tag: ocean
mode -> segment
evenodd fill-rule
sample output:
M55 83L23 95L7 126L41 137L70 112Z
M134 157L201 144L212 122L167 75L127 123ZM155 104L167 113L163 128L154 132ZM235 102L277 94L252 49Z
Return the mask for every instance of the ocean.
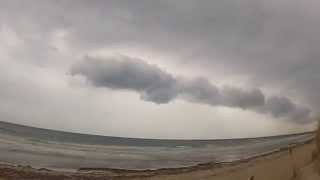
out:
M24 165L29 165L35 167L71 171L81 168L113 168L139 170L146 169L173 168L191 166L202 163L213 162L230 162L248 158L272 152L291 145L305 142L315 137L312 133L256 138L213 140L177 140L125 138L82 134L50 130L19 125L0 121L0 162L5 163Z

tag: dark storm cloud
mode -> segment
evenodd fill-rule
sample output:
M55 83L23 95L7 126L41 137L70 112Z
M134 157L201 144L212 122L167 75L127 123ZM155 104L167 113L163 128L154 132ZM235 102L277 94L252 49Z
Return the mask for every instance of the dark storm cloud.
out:
M110 58L104 61L104 60L88 57L83 61L73 65L71 70L71 74L81 74L85 76L94 86L101 87L107 87L113 89L123 89L136 91L140 93L142 99L148 101L152 101L156 103L167 103L173 99L177 96L177 91L176 87L177 83L175 79L169 74L163 71L156 66L147 64L139 60L130 58L124 56L119 58L115 59Z
M216 86L211 83L205 78L196 78L192 80L186 80L180 79L179 86L180 92L184 98L192 102L195 102L207 104L214 106L220 106L235 107L243 109L247 109L256 107L264 105L265 101L265 98L261 91L257 89L246 91L245 90L233 87L226 87L220 88Z
M141 98L146 101L151 101L158 104L168 103L176 98L180 98L194 103L207 104L213 106L221 106L232 107L251 110L258 112L267 113L275 117L284 117L294 120L298 122L309 119L310 110L304 107L296 105L289 99L285 97L272 96L267 99L260 89L246 90L234 87L228 87L220 88L214 85L204 78L196 78L192 80L187 80L182 77L177 78L169 73L162 70L157 66L146 63L139 59L132 58L125 56L112 57L104 59L91 57L87 56L84 60L77 63L72 66L70 71L72 75L83 75L94 87L103 87L113 89L134 91L139 93Z
M314 0L307 0L302 3L298 0L254 0L232 1L213 1L209 0L197 1L189 0L159 1L149 1L141 0L133 2L129 0L113 1L44 1L34 3L19 1L1 1L1 21L9 24L24 35L23 37L29 42L33 42L34 48L28 45L28 48L35 49L46 47L41 41L34 41L30 36L26 36L27 32L32 32L28 27L43 35L57 28L63 28L71 30L70 39L75 45L85 49L92 49L117 45L134 45L153 48L157 51L168 53L177 53L182 57L181 61L200 66L208 71L218 70L221 65L228 68L223 69L236 74L249 76L257 85L265 87L279 87L285 90L294 89L294 93L304 97L307 102L315 106L320 106L320 99L317 93L320 89L320 79L318 71L320 54L318 50L320 39L318 35L320 28L318 8L319 2ZM32 56L39 57L39 52L35 51ZM45 60L44 55L36 59Z
M130 58L129 62L120 58L116 61L111 59L103 63L91 58L73 66L72 73L84 75L94 86L138 92L143 100L150 101L160 104L167 103L178 97L191 102L219 106L236 107L271 114L275 117L285 117L296 122L310 115L310 109L297 105L293 99L312 108L312 114L317 113L320 105L320 77L319 73L320 61L320 38L319 34L320 28L318 8L320 4L317 0L243 0L218 1L206 0L163 0L159 1L145 0L134 1L130 0L87 1L83 0L57 1L48 0L34 1L5 0L0 2L0 22L2 26L14 31L17 36L24 44L21 48L10 51L10 57L25 64L35 62L48 68L47 64L59 60L64 63L61 68L66 69L74 56L79 57L93 50L106 49L114 47L135 47L143 49L137 54L150 50L150 54L162 54L179 58L163 58L163 65L172 60L180 68L191 69L190 74L191 79L176 77L158 67ZM62 29L69 33L65 40L76 53L64 58L54 56L58 53L53 51L50 43L52 32ZM219 87L209 82L211 78L222 74L225 78L240 77L246 77L249 82L248 87L239 88L235 87ZM199 75L192 71L197 67L202 70L204 78L195 78ZM277 96L266 96L267 89L275 89Z
M301 121L301 120L305 121L309 119L305 117L308 117L311 111L307 108L298 106L291 101L291 100L286 97L285 97L273 96L275 97L270 97L267 101L264 107L261 109L262 111L271 112L274 117L280 117L284 115L288 115L290 118L291 119Z

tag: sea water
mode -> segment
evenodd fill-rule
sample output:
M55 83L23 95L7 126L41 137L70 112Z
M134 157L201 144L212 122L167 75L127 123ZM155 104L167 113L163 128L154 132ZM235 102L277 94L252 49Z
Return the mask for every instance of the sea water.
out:
M291 145L306 142L314 137L313 133L308 133L292 135L257 138L214 140L171 140L149 139L124 138L71 133L23 126L4 122L0 122L0 162L39 167L64 170L74 170L85 167L96 168L144 169L172 168L190 166L210 162L230 162L248 158L272 152Z

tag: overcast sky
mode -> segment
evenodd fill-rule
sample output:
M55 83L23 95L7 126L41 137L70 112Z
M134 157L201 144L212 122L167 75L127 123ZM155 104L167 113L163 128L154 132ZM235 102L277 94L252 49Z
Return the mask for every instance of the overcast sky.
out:
M212 0L93 0L89 1L81 0L1 0L0 5L0 120L39 127L85 133L116 136L156 138L224 138L262 136L300 132L314 129L320 103L320 35L320 2L316 0L233 0L224 1Z

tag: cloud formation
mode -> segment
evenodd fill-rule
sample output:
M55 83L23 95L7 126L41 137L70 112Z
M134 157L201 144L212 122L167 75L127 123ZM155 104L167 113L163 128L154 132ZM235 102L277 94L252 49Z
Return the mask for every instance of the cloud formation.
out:
M109 135L156 137L182 137L221 138L257 136L291 133L312 130L314 123L302 119L319 114L320 98L320 70L320 35L319 10L320 2L316 0L238 0L217 1L209 0L163 0L159 1L141 0L110 0L106 1L96 0L40 1L0 0L0 119L48 128L61 129ZM76 62L82 57L89 55L90 62L94 62L94 57L106 57L114 54L122 54L128 57L116 57L118 63L109 63L116 59L100 59L103 63ZM94 87L106 88L101 91L97 88L82 88L82 78L66 74L72 64L76 74L83 74ZM108 69L107 82L101 76L105 74ZM130 74L130 81L124 77L125 72ZM168 134L168 124L174 124ZM293 121L282 121L278 119L290 119ZM149 128L140 128L149 123ZM141 97L141 101L133 91ZM163 105L158 106L150 102Z
M103 60L90 57L86 57L85 60L73 65L71 69L71 74L73 75L80 74L85 76L94 86L99 87L107 87L111 89L119 89L132 90L140 93L141 99L154 102L160 104L167 103L176 97L178 93L177 90L177 84L176 80L169 74L163 71L155 65L151 65L147 64L142 61L135 59L129 58L124 56L116 59L109 59L105 61Z
M286 97L282 97L276 96L266 97L260 89L245 90L235 87L228 86L220 88L210 82L205 78L186 79L182 77L175 77L171 74L161 69L155 65L149 64L140 59L133 58L126 56L122 56L105 58L101 58L86 56L83 60L74 64L70 69L71 75L82 75L94 86L122 90L130 90L139 93L142 100L149 101L159 104L165 104L178 98L196 103L205 104L212 106L222 106L238 108L269 114L277 118L284 118L300 122L304 122L308 120L311 111L307 108L296 104Z

